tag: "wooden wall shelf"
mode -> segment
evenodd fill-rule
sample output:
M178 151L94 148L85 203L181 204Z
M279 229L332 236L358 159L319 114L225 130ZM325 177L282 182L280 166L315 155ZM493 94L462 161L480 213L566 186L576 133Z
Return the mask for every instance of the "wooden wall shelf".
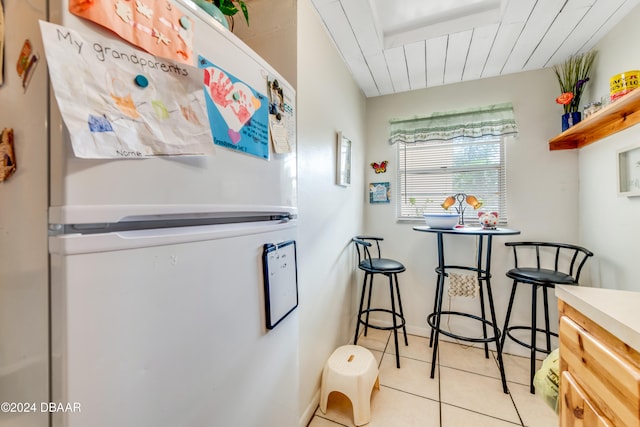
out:
M588 118L571 127L549 141L549 150L555 150L574 149L583 147L636 124L640 122L640 90L635 90L605 107Z

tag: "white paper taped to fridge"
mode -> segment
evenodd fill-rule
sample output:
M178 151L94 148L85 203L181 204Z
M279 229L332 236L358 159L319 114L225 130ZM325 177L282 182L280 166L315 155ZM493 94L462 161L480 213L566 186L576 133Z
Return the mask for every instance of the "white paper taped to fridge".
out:
M53 89L64 121L68 128L75 156L83 158L131 158L174 155L200 155L212 153L214 149L204 100L202 71L197 68L156 57L116 40L93 34L87 35L62 26L40 21L40 26Z

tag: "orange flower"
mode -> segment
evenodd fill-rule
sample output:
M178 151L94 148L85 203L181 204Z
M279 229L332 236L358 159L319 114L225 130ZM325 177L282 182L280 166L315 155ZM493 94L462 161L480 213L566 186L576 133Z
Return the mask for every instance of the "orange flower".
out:
M557 103L563 105L567 105L572 101L574 97L573 93L569 92L564 92L566 93L561 94L556 100Z

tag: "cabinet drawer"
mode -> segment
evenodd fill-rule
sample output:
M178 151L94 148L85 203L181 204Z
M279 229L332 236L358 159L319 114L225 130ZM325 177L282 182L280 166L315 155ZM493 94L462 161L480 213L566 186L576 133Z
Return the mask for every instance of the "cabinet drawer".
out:
M589 401L608 419L616 426L635 427L640 427L640 370L621 357L602 342L591 335L566 316L562 316L560 320L560 355L574 381L586 394Z
M565 371L562 374L560 385L560 397L562 400L562 405L560 415L560 427L613 427L612 424L593 407L584 393L576 383L569 373Z

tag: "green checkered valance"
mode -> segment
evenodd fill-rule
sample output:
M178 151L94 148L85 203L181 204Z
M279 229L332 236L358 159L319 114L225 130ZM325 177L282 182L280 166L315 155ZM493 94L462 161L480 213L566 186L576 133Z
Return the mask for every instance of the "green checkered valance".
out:
M445 141L460 137L477 138L492 136L515 136L518 132L512 103L501 104L461 111L434 113L428 117L419 117L407 119L390 120L390 136L389 141L392 145L398 142L411 143L433 141Z

